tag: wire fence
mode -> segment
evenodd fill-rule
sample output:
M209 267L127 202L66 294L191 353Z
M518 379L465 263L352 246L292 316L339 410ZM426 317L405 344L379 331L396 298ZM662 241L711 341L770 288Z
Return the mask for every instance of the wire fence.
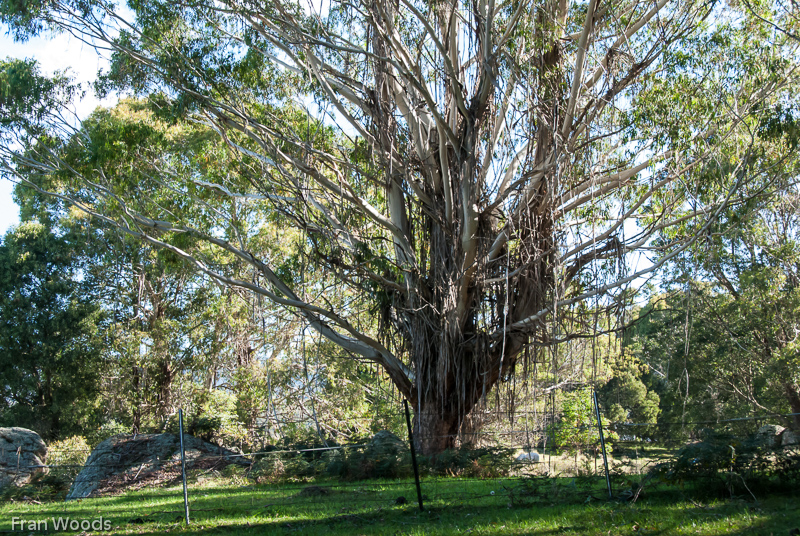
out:
M298 508L312 516L365 516L392 507L439 509L464 506L493 508L561 502L634 501L655 490L682 489L688 474L717 478L729 492L755 495L754 470L759 469L767 479L791 479L790 486L800 484L800 434L774 424L779 418L790 419L798 414L742 417L712 421L650 423L552 420L525 422L526 414L515 415L519 428L471 430L457 434L419 434L410 442L407 434L379 433L365 441L345 445L321 438L309 444L269 445L246 451L221 447L184 434L182 447L180 434L138 434L111 437L98 448L76 447L51 448L45 456L25 454L21 448L0 450L3 478L17 483L5 487L1 498L8 502L39 503L54 499L84 499L144 490L172 490L186 479L188 512L275 512ZM221 489L242 491L226 498L222 506L216 498ZM433 453L430 445L445 445L459 448ZM168 509L155 512L165 516L184 514L183 510ZM422 449L414 460L412 445Z

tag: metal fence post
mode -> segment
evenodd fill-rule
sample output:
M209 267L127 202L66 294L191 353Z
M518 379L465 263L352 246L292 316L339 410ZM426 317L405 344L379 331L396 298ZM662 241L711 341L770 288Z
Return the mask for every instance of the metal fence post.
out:
M594 402L596 410L596 414L603 456L605 473L606 481L609 498L610 500L613 496L609 473L608 466L607 456L605 447L603 430L601 416L596 391L593 391Z
M418 467L416 457L412 428L409 409L407 400L403 400L408 431L410 447L414 472L419 507L420 511L424 511L420 483Z
M187 488L185 462L184 435L183 437L183 422L182 409L179 409L179 434L180 440L181 462L183 489L183 493L185 512L185 520L187 527L190 523L189 514L188 497Z

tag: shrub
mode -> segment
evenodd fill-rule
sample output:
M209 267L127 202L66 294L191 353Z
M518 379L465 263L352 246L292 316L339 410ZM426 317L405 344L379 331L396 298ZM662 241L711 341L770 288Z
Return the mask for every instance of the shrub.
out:
M254 463L249 475L260 482L275 482L306 479L325 474L347 480L359 480L379 478L407 478L414 475L410 452L405 446L384 443L380 445L372 444L366 447L294 453L285 450L319 448L325 445L314 443L280 447L282 452L268 453ZM483 478L495 478L509 475L513 465L513 449L499 448L476 448L464 447L445 451L434 457L418 456L420 471L435 475L447 475Z
M48 446L47 461L47 465L59 467L51 467L49 471L50 476L62 479L69 486L80 471L91 452L91 447L85 438L80 436L74 436L67 439L53 442Z
M27 498L37 500L50 500L63 499L89 455L91 450L85 438L77 435L64 440L52 442L48 447L46 463L50 467L46 474L35 475L28 484L18 487L13 485L7 486L0 493L0 500L17 500Z
M111 418L111 420L107 421L94 433L89 433L86 437L88 443L91 447L95 447L103 441L111 437L118 435L131 433L131 428Z
M190 416L185 416L184 424L186 433L226 448L243 447L248 441L248 436L246 428L238 419L236 404L236 398L231 394L221 390L200 390L194 401ZM178 429L176 416L169 424L169 430L176 433Z
M766 446L760 438L754 435L743 439L727 434L704 430L702 434L702 440L681 448L671 460L655 467L654 472L661 480L683 486L695 485L700 492L706 494L751 494L757 491L766 491L778 488L794 489L800 481L800 453L787 449L773 450Z
M591 389L585 388L563 394L560 422L548 424L547 434L552 440L552 447L557 450L564 449L571 453L576 453L599 444L599 437Z
M376 478L394 478L407 477L413 474L410 453L402 450L384 446L380 447L371 446L363 449L343 449L336 451L329 451L327 455L326 472L331 475L350 480L358 480Z
M274 454L268 454L258 460L252 465L249 476L260 483L268 482L273 483L289 481L305 480L320 473L321 469L314 463L304 458L303 454L285 453L278 453Z
M230 483L236 485L244 485L247 481L246 468L240 465L234 464L230 464L222 469L221 473L224 478L229 479Z
M474 448L466 446L457 449L448 449L436 456L420 458L420 465L424 466L430 474L438 475L463 476L481 478L494 478L508 475L512 469L514 449L504 448Z
M71 483L60 476L49 473L49 474L36 476L27 484L19 487L15 485L10 485L0 488L0 501L30 500L47 501L57 500L65 498Z
M800 489L800 448L796 447L792 449L783 448L776 457L775 464L775 471L777 474L779 482L782 488L794 491Z

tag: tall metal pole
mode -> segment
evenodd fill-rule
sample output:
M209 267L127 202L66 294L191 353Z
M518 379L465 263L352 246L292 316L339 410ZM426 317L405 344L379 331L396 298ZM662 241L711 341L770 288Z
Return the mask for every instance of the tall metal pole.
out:
M404 405L411 453L415 479L418 502L420 511L424 511L420 483L419 474L416 456L409 409L407 400L403 400Z
M593 391L594 402L596 410L596 414L600 438L604 464L605 474L609 499L613 498L612 490L609 473L608 466L607 456L605 447L603 430L601 416L596 391Z
M183 422L182 409L179 409L179 432L180 444L181 464L183 488L183 493L185 512L185 521L187 526L190 525L187 486L186 478L185 459L184 439L183 428Z

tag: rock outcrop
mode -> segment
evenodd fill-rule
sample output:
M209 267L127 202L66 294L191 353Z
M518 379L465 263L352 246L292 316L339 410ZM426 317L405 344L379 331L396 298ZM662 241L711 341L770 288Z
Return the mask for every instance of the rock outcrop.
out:
M797 432L790 429L785 429L781 436L781 446L784 447L800 446L800 432Z
M516 461L521 462L540 462L540 457L538 453L533 451L523 453L516 457Z
M45 443L37 433L28 429L16 427L0 428L0 488L11 484L21 486L28 483L34 475L46 472L45 468L35 466L45 465L47 450Z
M371 439L368 445L368 452L375 452L390 453L398 455L408 450L408 444L396 435L387 430L383 430L376 433Z
M768 424L759 428L756 434L759 443L768 448L773 449L781 447L781 436L785 429L785 428L779 425Z
M179 479L181 474L180 459L180 440L176 434L118 435L105 440L94 449L73 483L67 496L67 500L110 494L131 489L137 489L146 485L169 484ZM190 436L184 435L184 446L188 469L199 468L207 469L224 467L231 464L250 466L250 460L244 458L234 452Z

